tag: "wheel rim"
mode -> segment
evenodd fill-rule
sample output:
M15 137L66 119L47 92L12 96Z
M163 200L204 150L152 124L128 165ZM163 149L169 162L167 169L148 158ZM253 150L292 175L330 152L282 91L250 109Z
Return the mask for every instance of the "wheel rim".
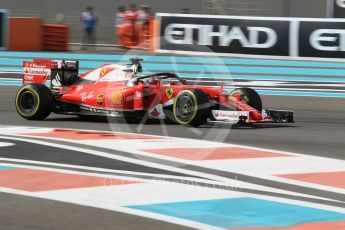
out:
M193 117L195 109L194 101L189 96L185 95L183 95L177 99L176 106L176 116L183 121L187 121L191 119Z
M29 91L24 91L26 92L23 92L20 98L20 107L22 111L28 113L28 112L32 112L35 108L37 103L36 100L35 96Z

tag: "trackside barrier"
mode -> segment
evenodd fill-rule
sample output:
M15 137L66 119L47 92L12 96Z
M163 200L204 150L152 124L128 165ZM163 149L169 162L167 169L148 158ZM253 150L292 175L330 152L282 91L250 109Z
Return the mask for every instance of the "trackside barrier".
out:
M68 51L69 35L69 26L65 25L55 24L44 24L42 25L43 31L43 37L42 35L43 41L43 50L52 51Z
M8 47L8 10L4 9L0 9L0 50L6 50Z
M56 51L68 51L69 35L69 26L56 24L43 24L41 18L22 18L11 17L9 20L9 42L8 49L12 51L39 51L43 50Z
M37 18L22 18L10 17L9 20L9 42L8 49L12 51L41 51L42 47L42 42L41 37L42 31L42 26L41 28L42 23L41 19Z
M234 16L205 15L189 14L175 14L157 13L156 18L159 22L157 27L159 39L156 43L158 52L169 52L189 54L206 54L204 55L219 54L223 55L232 54L271 55L279 56L304 57L345 58L345 19L307 18L254 17Z

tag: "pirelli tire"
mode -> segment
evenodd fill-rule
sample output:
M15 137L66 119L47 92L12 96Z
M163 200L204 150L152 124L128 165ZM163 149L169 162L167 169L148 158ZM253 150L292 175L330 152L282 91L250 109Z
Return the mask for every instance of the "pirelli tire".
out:
M188 89L180 91L176 97L173 106L172 114L173 112L174 121L181 125L197 127L207 122L207 118L209 117L210 113L209 99L207 95L202 91L198 89Z
M25 85L19 89L16 95L15 104L16 109L19 115L24 118L28 120L42 120L46 118L51 113L53 109L54 99L52 94L49 88L44 85L40 84L29 84Z
M254 89L248 88L237 88L230 93L230 96L234 96L238 94L239 94L242 100L247 104L257 110L261 112L262 110L262 101L260 96Z

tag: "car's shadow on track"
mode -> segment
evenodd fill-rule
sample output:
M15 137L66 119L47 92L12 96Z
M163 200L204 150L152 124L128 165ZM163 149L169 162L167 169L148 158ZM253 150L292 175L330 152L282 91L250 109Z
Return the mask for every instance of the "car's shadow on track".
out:
M246 129L261 129L278 128L290 128L303 127L293 124L253 124L247 125L229 124L221 124L207 125L209 124L198 127L199 128L209 128L228 129L239 129L237 130Z
M180 126L172 121L165 121L167 120L162 121L153 119L147 120L143 123L137 120L128 120L118 119L103 117L97 117L89 116L91 117L84 116L86 117L67 117L49 118L45 121L52 121L75 122L81 122L88 123L86 122L99 123L116 123L124 125L126 124L131 125L161 125L176 126ZM281 128L289 128L302 127L294 124L255 124L247 125L225 124L205 124L197 128L202 129L208 129L212 128L225 129L260 129Z
M245 125L247 126L239 125L232 125L231 129L259 129L276 128L285 128L300 127L300 126L288 124L254 124L250 125Z
M48 118L44 120L53 122L54 121L73 122L82 122L87 123L85 122L102 123L112 123L140 125L142 121L134 120L126 120L119 118L96 117L92 116L86 117L88 116L85 116L81 117L66 117ZM177 124L171 121L163 121L151 119L152 120L147 120L142 124L152 125L163 125L161 124L170 125L177 125Z
M105 118L101 118L95 117L97 118L92 117L88 118L72 117L60 117L58 118L46 118L45 121L55 121L72 122L92 122L105 123L110 122Z

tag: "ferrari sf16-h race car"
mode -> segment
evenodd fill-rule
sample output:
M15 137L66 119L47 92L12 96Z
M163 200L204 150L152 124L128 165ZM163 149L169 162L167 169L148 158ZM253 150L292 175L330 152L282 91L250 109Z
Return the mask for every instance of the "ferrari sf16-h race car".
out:
M284 110L262 109L262 100L256 91L250 88L238 88L229 93L225 92L222 86L218 87L202 86L188 84L186 80L173 73L158 73L143 75L142 71L141 58L130 59L130 63L125 65L113 64L106 64L83 74L78 74L79 62L72 60L35 59L31 62L24 62L23 86L18 91L15 100L16 109L20 116L29 120L40 120L45 118L52 112L59 114L77 115L81 117L88 116L110 116L128 119L134 119L146 117L156 119L168 119L182 125L188 125L196 127L209 122L214 122L238 124L269 123L293 123L293 112Z

